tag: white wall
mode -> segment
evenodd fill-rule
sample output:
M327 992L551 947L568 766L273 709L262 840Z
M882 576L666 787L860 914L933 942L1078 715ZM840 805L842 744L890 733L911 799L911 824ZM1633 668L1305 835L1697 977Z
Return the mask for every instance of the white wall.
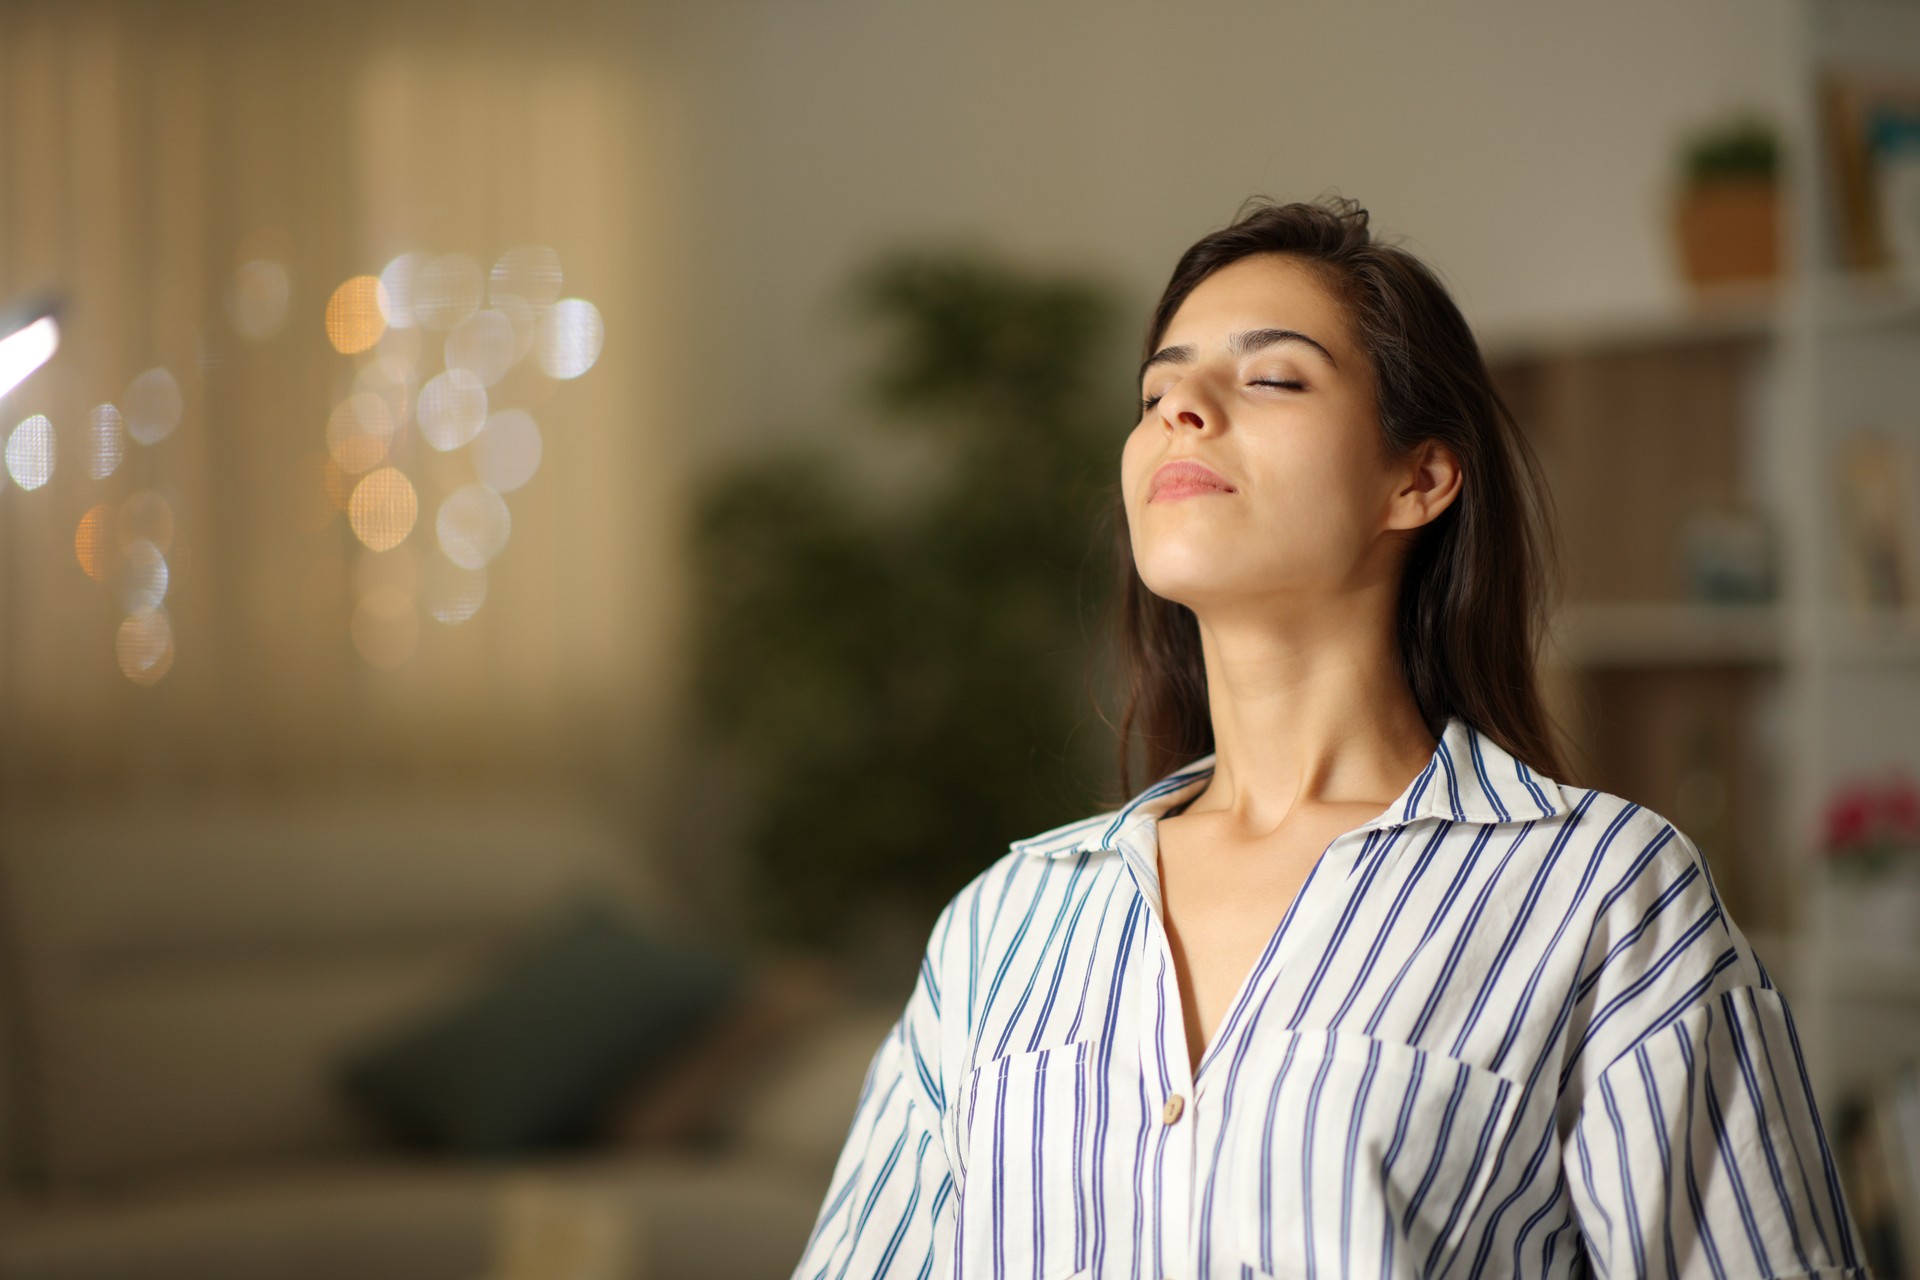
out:
M1124 337L1129 346L1179 252L1254 192L1307 199L1329 189L1355 198L1444 274L1470 320L1483 328L1660 306L1678 296L1663 203L1681 134L1726 106L1779 103L1792 10L1789 0L1619 0L1607 5L1544 4L1536 0L1316 0L1306 3L983 0L687 0L676 15L697 126L686 193L700 238L689 264L698 293L688 322L701 345L693 422L703 449L731 450L778 431L825 427L847 414L843 397L864 348L829 305L847 270L880 243L945 233L979 235L1038 260L1078 261L1112 271L1139 302Z

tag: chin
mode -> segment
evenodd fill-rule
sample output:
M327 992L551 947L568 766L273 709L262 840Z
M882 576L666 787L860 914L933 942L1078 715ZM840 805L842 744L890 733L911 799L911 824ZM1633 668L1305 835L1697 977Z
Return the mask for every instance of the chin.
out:
M1183 603L1232 591L1232 583L1220 577L1221 557L1193 549L1183 549L1180 553L1155 555L1143 561L1136 556L1136 570L1147 589L1157 596Z

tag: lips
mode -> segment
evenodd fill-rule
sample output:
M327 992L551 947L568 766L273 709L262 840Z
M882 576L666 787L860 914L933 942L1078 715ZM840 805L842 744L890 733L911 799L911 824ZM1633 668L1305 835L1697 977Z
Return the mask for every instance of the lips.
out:
M1197 462L1183 459L1166 463L1154 474L1149 495L1149 501L1164 495L1171 497L1194 493L1217 492L1234 493L1234 488L1220 474Z

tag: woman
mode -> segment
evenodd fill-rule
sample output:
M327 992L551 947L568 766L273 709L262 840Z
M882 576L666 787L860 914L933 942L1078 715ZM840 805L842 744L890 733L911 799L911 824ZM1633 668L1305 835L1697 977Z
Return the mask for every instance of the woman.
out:
M1134 678L1121 736L1121 782L1135 735L1156 781L1116 809L1016 842L941 912L905 1012L876 1055L798 1276L1074 1277L1867 1276L1785 1003L1722 903L1696 845L1656 812L1563 778L1533 677L1548 552L1538 467L1493 387L1469 328L1432 273L1403 249L1373 241L1364 209L1338 201L1254 206L1184 254L1150 322L1138 418L1121 455L1122 638Z

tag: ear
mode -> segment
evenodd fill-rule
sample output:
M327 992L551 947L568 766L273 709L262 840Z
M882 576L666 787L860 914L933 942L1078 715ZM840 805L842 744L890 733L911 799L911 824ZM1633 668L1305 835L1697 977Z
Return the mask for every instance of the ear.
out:
M1458 456L1438 439L1426 439L1395 470L1386 528L1415 530L1437 518L1457 497L1463 478Z

